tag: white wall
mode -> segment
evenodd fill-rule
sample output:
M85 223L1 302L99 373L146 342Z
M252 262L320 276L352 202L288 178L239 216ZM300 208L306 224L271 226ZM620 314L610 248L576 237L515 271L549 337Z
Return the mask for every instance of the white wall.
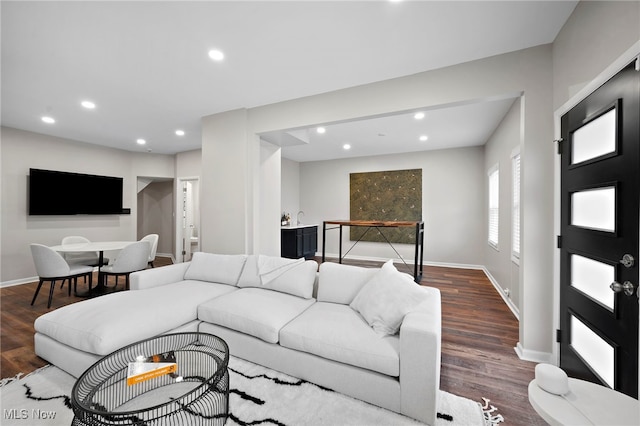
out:
M281 171L282 177L280 185L281 185L281 213L285 212L291 214L292 220L294 224L297 219L296 215L301 210L300 205L300 194L301 190L309 190L309 188L305 188L301 189L300 184L300 163L282 157L281 162L282 166ZM304 217L300 219L305 223L307 223L306 211Z
M405 154L353 158L333 161L306 162L300 164L300 207L305 213L305 223L319 225L318 252L322 252L322 221L327 220L348 220L350 213L349 185L350 173L422 168L422 209L425 226L424 257L426 263L481 265L483 261L483 176L484 160L482 147L416 152ZM359 242L348 255L353 258L384 259L398 258L392 248L385 243ZM339 234L337 230L328 230L326 252L327 256L337 257ZM413 263L414 255L414 244L393 244L405 261ZM352 245L347 227L343 229L343 255Z
M176 154L175 159L176 178L187 178L198 177L201 175L202 167L202 149L187 151Z
M247 130L247 110L241 109L204 117L202 121L202 159L203 163L201 187L201 247L202 251L224 254L234 254L251 252L255 242L252 238L255 230L259 225L253 221L254 200L259 200L258 183L257 179L260 167L259 158L260 140L253 134L253 140ZM258 155L252 155L253 151L257 151ZM269 229L266 233L272 233Z
M553 59L554 111L568 100L637 42L640 40L640 1L581 1L563 27L553 43Z
M3 285L24 281L36 276L29 248L30 243L35 242L47 245L59 244L63 237L69 235L82 235L92 240L136 240L137 196L137 176L173 177L174 171L173 156L143 153L136 153L97 146L9 128L2 127L0 146L2 153L2 176L1 255L2 260L1 281ZM27 216L27 178L30 168L38 168L83 173L123 177L123 207L131 209L131 215L63 216Z
M512 209L513 205L512 200L513 191L512 178L512 155L515 149L519 149L521 134L521 98L516 100L500 124L486 143L484 153L484 186L488 189L488 170L499 164L499 240L497 249L487 244L487 222L488 200L484 200L484 212L485 222L483 248L485 254L483 264L499 287L504 290L503 296L511 300L512 306L518 313L520 304L519 271L519 266L512 261Z
M280 222L280 216L279 212L281 204L280 187L281 179L281 163L280 148L273 145L265 141L261 141L260 148L260 166L259 179L260 191L259 189L260 199L259 201L260 209L264 213L257 217L260 229L264 229L266 231L259 234L259 243L257 252L262 254L274 256L280 256L280 241L281 237L279 224ZM279 226L271 226L275 224Z

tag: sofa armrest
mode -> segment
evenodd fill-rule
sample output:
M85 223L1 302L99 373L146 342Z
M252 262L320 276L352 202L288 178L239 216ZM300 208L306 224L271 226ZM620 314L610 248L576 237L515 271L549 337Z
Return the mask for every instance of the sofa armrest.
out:
M184 275L190 264L190 262L184 262L161 267L146 269L141 271L135 272L130 275L130 290L142 290L156 287L177 282L184 280Z
M407 314L404 319L400 329L400 376L401 398L401 412L406 415L420 420L430 425L434 425L436 421L437 409L437 397L440 385L441 351L441 298L439 289L424 287L430 294L429 299L420 305L418 309Z

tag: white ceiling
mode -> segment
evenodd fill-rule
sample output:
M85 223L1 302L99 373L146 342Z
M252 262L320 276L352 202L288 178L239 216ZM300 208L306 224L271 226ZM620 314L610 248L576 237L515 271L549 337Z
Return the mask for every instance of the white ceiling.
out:
M171 154L201 147L200 117L237 108L249 108L407 75L552 42L577 3L573 1L298 1L238 1L160 2L150 1L58 2L1 1L1 45L2 125L94 144L135 151ZM513 98L427 111L425 119L418 121L407 114L328 126L324 136L299 128L293 134L302 145L283 147L283 156L302 161L483 144L513 102ZM206 54L212 47L225 51L224 62L213 62ZM292 143L292 134L269 135L264 138ZM87 98L98 105L93 111L82 108L79 103ZM46 114L56 119L56 124L44 124L41 119ZM427 133L429 141L417 142L417 134ZM353 146L348 152L341 149L346 140ZM145 146L135 144L138 137L148 140ZM175 136L175 129L184 129L186 136Z
M300 162L378 155L484 145L510 108L515 99L514 95L497 99L480 101L458 105L441 106L435 109L424 109L362 120L323 126L326 133L318 134L317 128L297 130L292 132L275 132L262 135L262 138L282 147L282 156L289 159ZM417 112L424 112L424 118L418 120L414 117ZM420 136L427 136L427 141L421 141ZM343 148L346 143L351 147L347 151Z

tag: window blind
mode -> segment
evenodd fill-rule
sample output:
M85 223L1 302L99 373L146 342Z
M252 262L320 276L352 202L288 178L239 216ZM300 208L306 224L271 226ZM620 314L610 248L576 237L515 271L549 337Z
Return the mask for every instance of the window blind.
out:
M512 181L513 189L512 212L512 253L513 257L519 259L520 255L520 154L516 154L512 159L512 174L513 172Z
M488 243L496 247L498 246L499 232L499 169L496 167L489 172L489 197Z

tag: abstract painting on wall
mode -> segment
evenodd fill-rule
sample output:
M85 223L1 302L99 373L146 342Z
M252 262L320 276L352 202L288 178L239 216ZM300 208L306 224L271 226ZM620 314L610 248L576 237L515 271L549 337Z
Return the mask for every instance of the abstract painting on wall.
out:
M422 169L356 173L350 173L350 220L405 221L422 221ZM396 228L384 228L382 236L378 230L351 226L350 231L350 240L355 241L364 241L400 243L415 244L415 229L410 227Z

